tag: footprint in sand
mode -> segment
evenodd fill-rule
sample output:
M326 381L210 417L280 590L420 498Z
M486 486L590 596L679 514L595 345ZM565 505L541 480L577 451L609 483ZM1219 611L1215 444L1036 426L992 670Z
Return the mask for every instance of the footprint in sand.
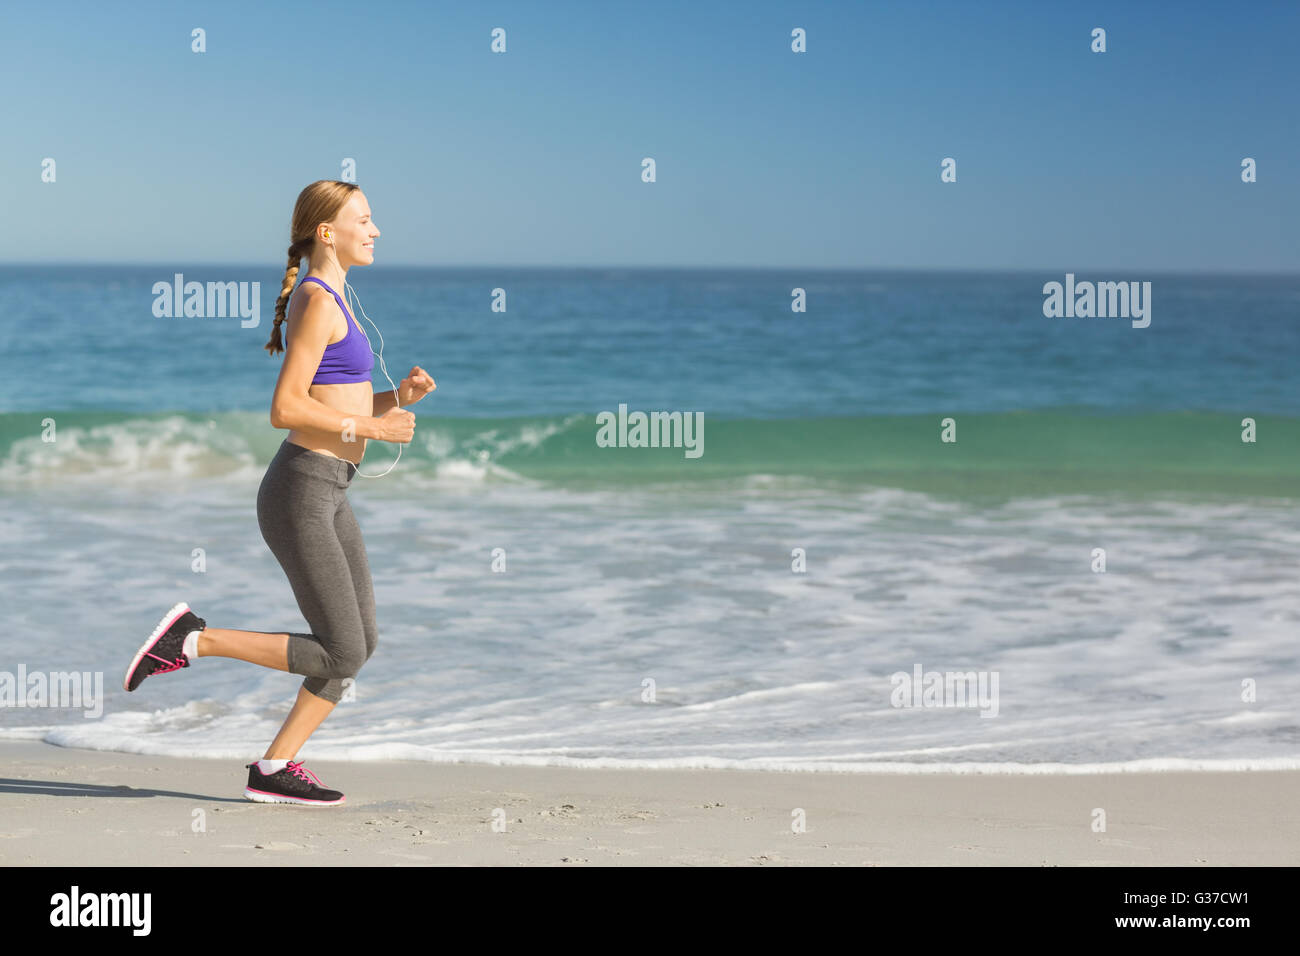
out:
M221 848L241 849L272 850L282 851L287 850L302 850L307 848L305 846L289 842L276 841L264 844L254 845L221 845Z
M638 820L643 820L656 819L658 815L650 811L637 810L620 813L618 819L625 820L633 819Z

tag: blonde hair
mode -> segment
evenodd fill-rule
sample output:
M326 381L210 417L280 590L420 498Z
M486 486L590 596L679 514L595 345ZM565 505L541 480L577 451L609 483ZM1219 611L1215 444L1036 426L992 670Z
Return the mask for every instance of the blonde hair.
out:
M360 188L357 184L331 180L319 180L305 187L297 198L291 221L291 243L288 249L288 261L280 295L276 301L275 316L269 342L264 347L272 356L284 350L279 325L285 320L288 300L293 290L302 257L309 258L315 247L316 240L315 231L319 224L333 219L346 203L352 194Z

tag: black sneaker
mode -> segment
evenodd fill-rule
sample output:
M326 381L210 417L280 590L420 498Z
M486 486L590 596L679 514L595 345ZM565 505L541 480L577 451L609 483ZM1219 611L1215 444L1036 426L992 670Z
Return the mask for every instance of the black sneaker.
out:
M303 766L301 761L296 762L290 761L285 768L269 775L263 774L257 763L246 765L250 770L248 784L244 791L245 798L254 802L314 805L339 805L345 802L344 793L324 788L314 774Z
M189 660L182 650L185 639L191 631L205 629L206 622L194 614L185 602L179 602L170 609L135 655L126 672L123 686L126 691L134 691L146 677L169 672L190 666Z

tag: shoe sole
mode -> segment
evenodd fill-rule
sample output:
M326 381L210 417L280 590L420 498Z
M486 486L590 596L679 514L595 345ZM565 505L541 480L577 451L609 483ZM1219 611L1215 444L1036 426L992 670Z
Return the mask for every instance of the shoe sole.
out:
M273 803L294 804L314 806L337 806L345 803L345 797L337 801L324 801L301 798L255 790L250 788L245 788L244 797L251 801L262 803Z
M131 692L130 681L143 658L156 644L159 640L189 608L187 602L179 602L170 609L136 654L126 672L123 683L124 690Z

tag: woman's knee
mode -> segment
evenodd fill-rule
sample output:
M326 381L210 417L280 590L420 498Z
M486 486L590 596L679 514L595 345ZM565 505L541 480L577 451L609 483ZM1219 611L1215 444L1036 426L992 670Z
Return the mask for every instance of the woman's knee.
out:
M345 649L330 654L328 663L323 672L317 675L329 679L339 679L355 677L370 655L365 646L359 642L349 643Z

